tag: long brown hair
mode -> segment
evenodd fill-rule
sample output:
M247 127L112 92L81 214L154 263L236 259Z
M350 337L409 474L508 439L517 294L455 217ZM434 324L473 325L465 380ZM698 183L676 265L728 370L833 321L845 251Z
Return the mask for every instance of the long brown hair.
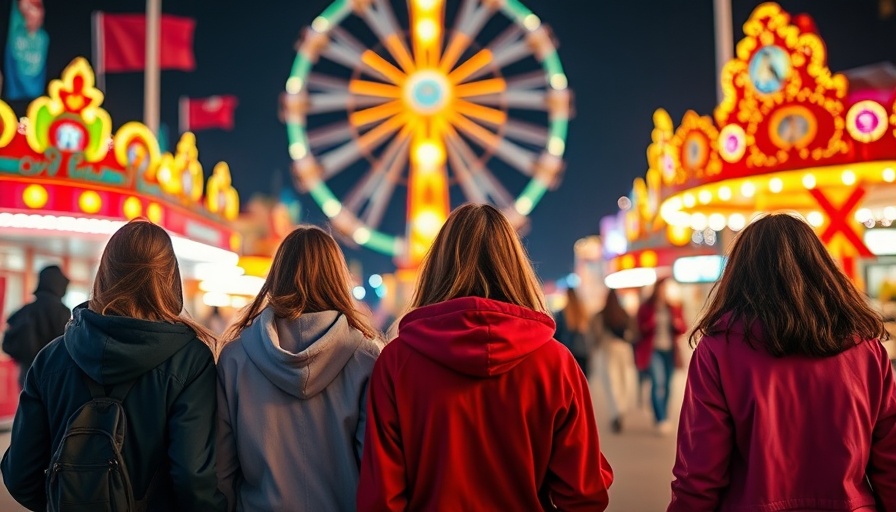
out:
M103 252L88 305L89 309L99 314L122 316L145 320L186 324L214 351L216 342L214 335L198 323L182 313L184 304L180 270L170 237L164 229L141 217L127 223L111 236Z
M604 307L601 312L604 323L608 328L619 330L623 330L629 327L630 319L628 312L622 307L616 289L610 288L607 294Z
M540 285L518 236L504 215L490 205L466 204L453 211L441 229L423 262L411 305L412 309L460 297L473 296L494 299L545 313L548 312Z
M303 314L334 310L344 315L350 325L370 339L376 338L376 330L371 326L367 317L355 306L350 291L350 275L342 252L332 236L314 226L300 226L286 236L278 248L268 275L261 289L251 304L242 311L237 320L226 332L225 340L232 340L251 324L266 306L270 306L276 317L294 320Z
M714 286L705 310L690 336L691 343L708 334L727 333L735 322L742 321L746 327L746 342L754 347L752 327L757 321L764 329L765 336L764 347L771 355L778 357L795 354L823 357L838 354L861 340L886 337L886 332L881 317L866 302L863 296L840 269L807 223L791 214L769 214L754 221L737 236L721 279ZM731 316L726 323L721 320L728 312Z
M588 318L586 310L574 288L569 287L566 292L567 303L563 311L565 318L566 324L571 331L584 332L587 328L588 322Z

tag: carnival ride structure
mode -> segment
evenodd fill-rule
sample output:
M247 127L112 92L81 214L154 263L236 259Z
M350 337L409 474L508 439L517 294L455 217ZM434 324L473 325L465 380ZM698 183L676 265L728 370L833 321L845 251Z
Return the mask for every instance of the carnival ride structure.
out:
M466 0L446 6L445 0L408 0L406 9L397 9L390 0L335 0L303 33L282 100L282 116L287 128L295 181L301 190L309 193L345 240L392 256L399 268L416 268L453 206L462 200L493 204L505 213L517 229L525 227L528 216L545 192L559 183L572 98L551 31L519 0ZM405 233L389 233L383 227L389 205L404 205ZM507 181L495 169L521 175L521 192L511 192ZM330 185L343 179L345 192L334 192ZM405 198L395 189L406 186Z

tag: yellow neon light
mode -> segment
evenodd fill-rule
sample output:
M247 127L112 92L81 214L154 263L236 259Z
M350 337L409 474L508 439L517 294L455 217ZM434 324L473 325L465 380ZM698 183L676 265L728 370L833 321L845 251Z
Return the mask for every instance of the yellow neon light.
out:
M415 68L414 62L401 40L397 34L391 34L384 42L386 47L403 69L410 74Z
M403 110L403 105L401 101L397 100L393 100L383 104L358 111L352 113L349 118L350 123L356 126L363 126L395 115Z
M47 191L42 185L32 184L27 186L23 192L23 201L29 208L36 209L44 207L48 200L48 195Z
M78 203L81 210L89 214L95 214L102 208L102 201L99 195L95 191L89 190L82 193L79 197Z
M351 80L349 84L349 92L356 94L370 96L390 98L400 98L402 94L402 89L397 86L362 80Z
M457 100L454 104L456 111L466 116L484 121L494 125L502 125L506 122L507 118L506 112L485 106L480 105L462 100Z

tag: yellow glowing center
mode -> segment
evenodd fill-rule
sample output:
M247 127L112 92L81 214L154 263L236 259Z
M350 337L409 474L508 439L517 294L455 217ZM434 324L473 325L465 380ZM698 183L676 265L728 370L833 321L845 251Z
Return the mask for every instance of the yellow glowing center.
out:
M434 70L420 70L410 75L404 85L403 93L405 102L412 111L420 115L432 115L443 111L451 98L451 86L445 74Z

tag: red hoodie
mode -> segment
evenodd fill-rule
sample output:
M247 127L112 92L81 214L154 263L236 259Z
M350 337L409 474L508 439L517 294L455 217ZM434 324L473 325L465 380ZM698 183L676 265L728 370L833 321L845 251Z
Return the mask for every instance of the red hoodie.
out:
M612 471L599 449L598 434L587 382L571 353L552 337L556 325L548 315L494 300L466 297L416 309L401 320L398 337L386 346L375 365L369 387L367 426L357 500L359 511L426 510L525 510L602 511L607 507Z
M885 351L877 340L864 341L836 356L820 358L802 356L772 357L755 341L756 350L745 344L742 323L727 335L707 336L699 343L691 360L679 429L677 458L673 472L672 501L667 512L694 512L865 511L896 512L896 399L892 367ZM754 334L762 340L761 328L755 327Z

